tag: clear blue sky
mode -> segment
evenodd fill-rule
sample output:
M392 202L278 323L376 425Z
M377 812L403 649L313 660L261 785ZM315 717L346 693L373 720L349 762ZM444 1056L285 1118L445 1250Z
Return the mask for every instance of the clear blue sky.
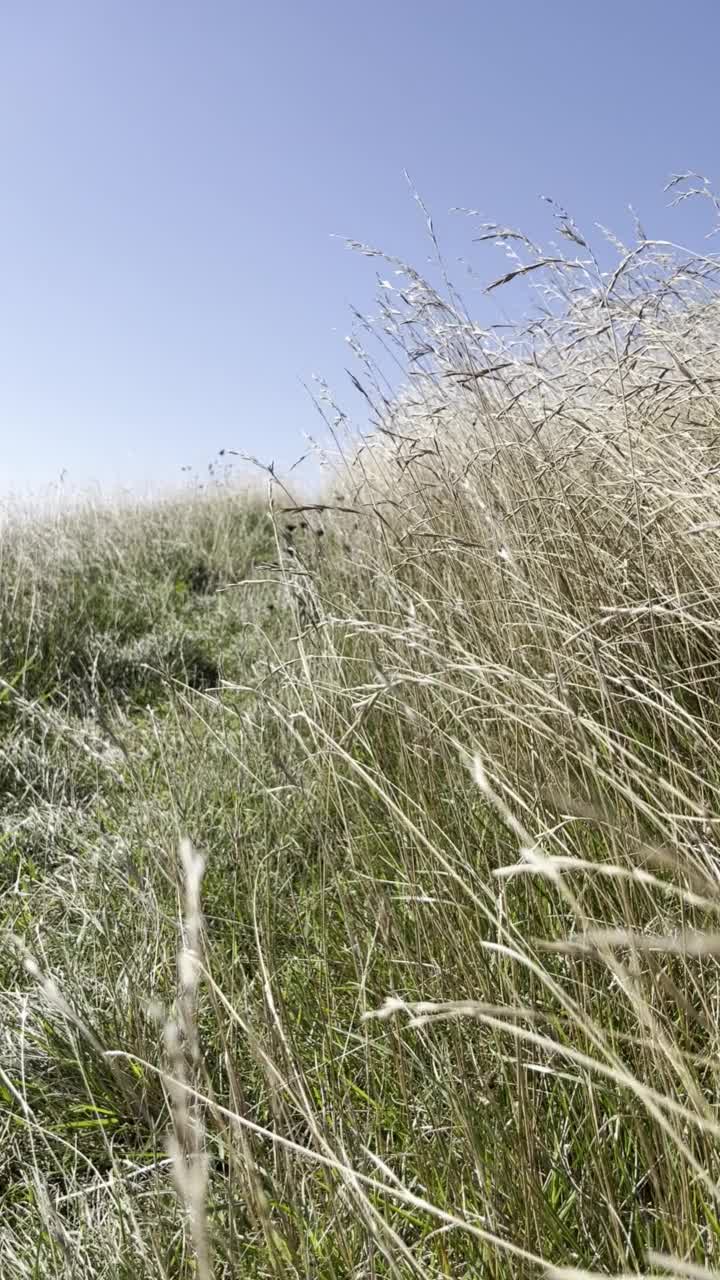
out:
M0 491L44 488L66 468L72 486L159 486L178 481L182 464L202 468L223 445L288 462L303 452L302 434L321 425L299 384L315 372L325 374L350 409L358 402L344 373L350 302L369 304L375 264L347 252L332 233L375 242L422 265L428 251L422 221L402 176L407 168L432 211L450 257L468 249L485 279L504 261L469 244L473 225L448 213L452 206L471 206L544 239L553 236L552 217L536 196L548 192L568 206L584 229L597 219L631 236L628 202L638 209L649 233L697 239L710 210L665 212L664 180L670 172L691 167L720 180L717 89L720 5L708 2L490 3L483 0L195 0L3 0L0 14ZM490 304L470 289L469 302L484 316Z

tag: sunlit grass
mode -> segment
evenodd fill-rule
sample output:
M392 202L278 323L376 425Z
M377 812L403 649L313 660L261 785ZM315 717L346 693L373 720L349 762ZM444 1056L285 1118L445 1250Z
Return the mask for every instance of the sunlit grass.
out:
M518 253L505 275L534 276L546 312L523 331L481 332L456 299L392 260L362 346L383 339L377 362L361 351L357 380L375 408L374 435L360 444L326 403L339 446L322 502L305 505L270 475L267 502L224 487L152 507L87 511L4 527L0 579L0 866L4 898L0 1274L11 1276L462 1276L648 1273L698 1276L720 1265L720 1117L717 1112L720 944L719 797L720 465L716 412L719 320L716 260L638 238L604 274L574 223L557 213L571 257L543 253L501 227L480 231ZM402 360L407 387L390 397L383 379L389 350Z

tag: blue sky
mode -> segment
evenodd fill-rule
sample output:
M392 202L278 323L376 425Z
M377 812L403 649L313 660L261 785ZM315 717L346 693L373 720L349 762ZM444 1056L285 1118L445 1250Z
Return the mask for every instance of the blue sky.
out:
M486 280L505 265L498 251L471 245L472 224L448 211L466 205L545 240L553 235L552 217L537 195L548 192L566 205L586 231L597 220L631 237L628 203L639 211L648 233L698 241L709 225L709 209L667 211L662 186L670 172L695 168L719 181L717 65L720 7L714 2L486 3L482 0L294 0L32 0L3 0L0 17L0 491L43 490L66 470L70 485L145 488L177 483L183 464L201 470L223 446L289 463L303 451L303 434L322 427L300 383L322 373L349 409L363 413L346 375L349 304L370 305L374 263L347 251L336 235L372 241L422 266L429 252L422 221L402 174L407 168L431 210L451 262L464 252ZM476 282L463 289L477 316L496 318Z

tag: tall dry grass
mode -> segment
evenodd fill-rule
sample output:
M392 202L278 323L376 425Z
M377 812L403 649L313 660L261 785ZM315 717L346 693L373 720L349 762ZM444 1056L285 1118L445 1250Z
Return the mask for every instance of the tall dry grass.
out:
M468 315L437 256L439 288L390 259L373 320L357 317L357 384L372 407L372 433L358 442L329 398L324 405L337 446L324 500L305 504L270 480L273 546L216 584L209 608L235 609L254 639L241 667L196 684L163 667L163 700L147 709L113 698L111 723L127 754L119 783L100 778L86 796L86 842L45 869L32 893L21 877L9 916L27 966L8 975L4 1061L9 1167L3 1266L13 1275L153 1275L436 1276L711 1274L720 1253L718 1070L719 993L718 731L720 586L717 404L720 261L638 235L607 270L568 215L555 211L567 252L545 252L504 227L479 229L514 255L497 285L534 280L537 318L513 330L482 330ZM132 862L92 860L99 813ZM197 898L200 863L186 845L184 875L175 850L188 834L204 852L203 923ZM203 507L223 546L228 504ZM173 1194L164 1143L172 1122L178 1198ZM96 1127L66 1129L83 1101ZM404 372L404 390L384 381L394 359ZM184 941L180 991L173 982L178 934Z

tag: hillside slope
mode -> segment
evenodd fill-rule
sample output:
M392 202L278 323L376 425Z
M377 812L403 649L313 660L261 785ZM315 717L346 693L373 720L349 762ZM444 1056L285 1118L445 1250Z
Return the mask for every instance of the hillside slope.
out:
M0 1274L15 1277L528 1276L564 1266L604 1272L653 1271L659 1253L709 1268L720 1255L718 1068L720 485L717 402L719 317L716 261L641 241L601 275L576 228L564 222L578 256L546 265L544 322L500 339L473 326L451 290L442 297L407 267L379 299L380 337L405 361L406 390L389 397L379 367L362 355L357 379L375 412L371 439L341 441L324 501L305 508L274 482L265 501L224 487L143 508L89 510L40 522L5 521L0 542L0 758L3 957L0 1069Z

